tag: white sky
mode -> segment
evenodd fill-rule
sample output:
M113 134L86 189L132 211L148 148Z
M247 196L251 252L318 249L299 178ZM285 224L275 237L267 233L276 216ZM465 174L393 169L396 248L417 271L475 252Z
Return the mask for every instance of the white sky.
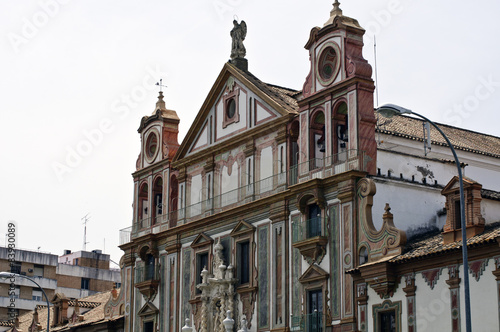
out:
M283 1L244 0L138 1L66 0L14 1L0 0L0 106L1 140L0 234L7 233L7 221L17 221L17 246L62 254L64 249L81 250L83 246L83 226L81 218L90 212L87 233L87 250L104 248L117 263L122 255L118 245L119 230L132 224L133 173L140 146L137 130L142 116L152 114L158 90L154 83L163 77L167 107L176 110L180 118L180 142L187 131L230 53L233 14L246 21L249 30L245 42L250 71L265 82L297 89L301 89L309 70L308 52L303 48L313 26L321 26L328 19L333 0ZM475 1L346 0L341 5L344 15L356 18L366 30L364 56L373 65L373 33L377 36L379 104L390 102L409 108L437 121L499 136L500 74L500 19L500 2L496 0ZM102 135L91 135L92 141L84 133L94 133L100 125ZM79 150L86 155L77 157L70 152ZM54 171L54 164L64 167L58 173Z

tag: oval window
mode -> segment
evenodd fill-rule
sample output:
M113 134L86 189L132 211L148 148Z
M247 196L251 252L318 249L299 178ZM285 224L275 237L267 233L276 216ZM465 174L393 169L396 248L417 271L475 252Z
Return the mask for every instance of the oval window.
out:
M148 136L146 147L146 152L147 156L149 159L153 158L156 154L158 147L158 139L156 134L152 133Z
M337 55L335 51L332 47L327 47L322 53L320 57L319 64L319 73L321 77L324 81L328 81L332 79L334 74L335 74L337 62Z
M234 99L233 98L229 100L228 99L227 106L227 112L226 110L227 117L228 119L232 119L234 116L236 112L236 104Z

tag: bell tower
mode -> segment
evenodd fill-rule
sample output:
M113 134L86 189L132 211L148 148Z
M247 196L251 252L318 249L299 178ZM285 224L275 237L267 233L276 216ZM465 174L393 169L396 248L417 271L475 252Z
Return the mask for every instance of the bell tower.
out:
M154 112L149 116L144 116L138 129L141 139L141 151L138 157L136 165L137 170L133 173L134 181L134 228L136 232L146 231L167 220L168 212L177 209L176 191L177 193L177 172L171 170L171 162L179 147L178 138L178 127L180 120L175 111L166 108L163 93L160 89Z
M370 174L375 174L376 168L376 148L375 131L376 119L374 113L373 97L374 83L371 77L372 69L362 54L364 29L360 26L357 20L343 15L339 2L336 0L331 11L330 16L322 28L316 26L311 30L309 39L305 46L308 51L311 65L309 73L303 86L302 98L299 102L301 114L301 125L308 123L309 131L316 130L316 135L309 137L309 143L302 143L301 151L308 151L307 155L308 159L317 158L333 158L345 152L362 154L365 168ZM322 147L314 151L316 145ZM305 117L304 112L307 112L307 122Z

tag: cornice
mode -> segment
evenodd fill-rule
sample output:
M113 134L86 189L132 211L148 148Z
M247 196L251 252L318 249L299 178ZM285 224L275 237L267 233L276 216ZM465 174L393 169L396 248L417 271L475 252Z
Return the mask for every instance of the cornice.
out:
M172 162L172 167L176 168L185 167L189 164L194 164L200 161L204 161L211 156L231 149L232 148L242 145L247 144L250 139L254 139L263 136L268 133L275 131L279 132L279 126L288 124L296 115L290 113L289 115L278 118L248 130L235 136L215 144L212 146L185 157L179 160Z
M369 91L374 91L374 84L373 80L364 78L359 76L355 76L348 78L337 83L328 88L316 92L310 96L298 101L299 109L309 106L326 99L331 99L330 97L334 94L338 92L338 90L347 89L354 85L360 85Z

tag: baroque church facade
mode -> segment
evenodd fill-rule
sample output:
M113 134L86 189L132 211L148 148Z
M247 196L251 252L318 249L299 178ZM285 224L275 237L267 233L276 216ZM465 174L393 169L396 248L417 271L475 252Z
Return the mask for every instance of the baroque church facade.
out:
M182 143L177 138L180 119L175 111L168 110L161 91L153 113L142 118L139 128L141 148L134 174L133 226L121 231L122 299L125 317L125 331L225 331L224 322L228 317L234 320L232 331L402 331L431 330L430 325L457 332L464 323L461 290L460 224L456 212L457 192L456 167L445 144L436 132L429 131L430 153L423 153L422 121L411 118L378 119L374 110L372 68L362 55L364 30L357 21L344 15L336 1L325 26L313 28L305 47L309 52L311 68L301 91L264 83L249 72L243 44L247 24L234 21L232 58L222 69ZM472 303L489 303L485 311L473 311L473 317L495 330L499 328L500 247L495 239L500 238L500 195L497 191L500 168L500 138L447 126L442 129L452 138L466 171L467 232L472 244L470 251L472 280Z

